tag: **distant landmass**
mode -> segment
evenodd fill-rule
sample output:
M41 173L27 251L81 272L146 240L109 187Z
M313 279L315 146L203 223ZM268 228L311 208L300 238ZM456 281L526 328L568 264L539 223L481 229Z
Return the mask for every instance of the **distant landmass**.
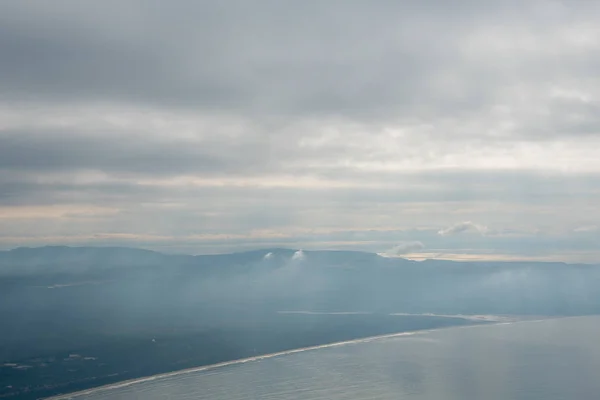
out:
M434 260L417 261L384 257L373 253L344 251L305 251L294 249L268 249L220 255L172 255L132 248L72 247L54 246L37 248L21 248L0 252L0 317L3 322L0 331L0 398L35 398L84 389L115 381L290 349L389 333L539 316L566 316L600 314L600 265L528 262L458 262Z

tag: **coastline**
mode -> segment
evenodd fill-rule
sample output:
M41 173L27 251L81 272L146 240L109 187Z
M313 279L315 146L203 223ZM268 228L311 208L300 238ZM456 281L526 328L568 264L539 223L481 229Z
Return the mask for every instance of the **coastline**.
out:
M69 393L54 395L43 400L67 400L90 394L112 390L152 381L171 377L221 368L233 365L237 365L299 353L323 349L350 345L379 340L409 336L419 335L451 329L461 329L501 325L530 322L537 322L556 319L577 318L583 316L569 316L567 317L550 317L538 319L513 319L509 321L504 320L484 323L475 323L467 325L451 326L429 329L425 329L370 336L361 338L298 348L233 360L212 364L172 371L144 377L136 378L83 390Z

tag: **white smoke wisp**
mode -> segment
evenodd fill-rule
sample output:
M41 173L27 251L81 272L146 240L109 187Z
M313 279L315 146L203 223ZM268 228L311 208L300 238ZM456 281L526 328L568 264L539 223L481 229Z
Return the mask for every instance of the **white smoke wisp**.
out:
M267 260L272 259L274 255L273 254L272 252L269 252L264 255L263 260Z
M305 252L304 254L303 250L299 250L295 252L292 257L291 260L296 261L300 261L305 259Z
M389 257L411 254L415 252L419 251L425 248L424 244L419 241L408 241L406 242L402 242L395 246L387 250L382 254Z
M447 236L467 232L475 232L484 235L489 232L489 228L483 225L476 224L470 221L464 221L438 231L438 234L442 236Z

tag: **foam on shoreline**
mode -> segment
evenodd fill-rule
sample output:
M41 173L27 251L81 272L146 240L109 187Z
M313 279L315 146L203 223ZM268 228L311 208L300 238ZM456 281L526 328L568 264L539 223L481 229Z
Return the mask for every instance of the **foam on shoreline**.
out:
M537 322L553 319L559 319L578 318L574 316L572 317L560 317L536 319L503 321L497 321L489 323L460 326L445 327L387 334L331 343L288 350L261 355L191 368L138 378L123 381L67 394L60 394L46 398L46 400L65 400L100 392L112 390L161 379L220 368L233 365L236 365L304 352L322 349L369 342L379 340L424 334L443 330L456 329L467 329L518 323Z

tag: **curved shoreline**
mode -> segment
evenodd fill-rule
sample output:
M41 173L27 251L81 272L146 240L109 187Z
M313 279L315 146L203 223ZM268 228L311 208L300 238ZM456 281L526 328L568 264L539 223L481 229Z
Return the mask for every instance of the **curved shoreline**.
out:
M66 400L85 395L112 390L161 379L176 376L216 369L232 365L236 365L298 353L327 348L330 348L392 338L417 335L452 329L462 329L530 322L538 322L558 319L577 318L585 316L571 316L567 317L554 317L539 319L513 320L513 321L492 322L481 324L445 327L419 330L372 336L361 338L312 346L305 347L277 352L245 358L233 360L158 374L145 377L136 378L70 393L54 395L50 397L44 398L44 400Z

